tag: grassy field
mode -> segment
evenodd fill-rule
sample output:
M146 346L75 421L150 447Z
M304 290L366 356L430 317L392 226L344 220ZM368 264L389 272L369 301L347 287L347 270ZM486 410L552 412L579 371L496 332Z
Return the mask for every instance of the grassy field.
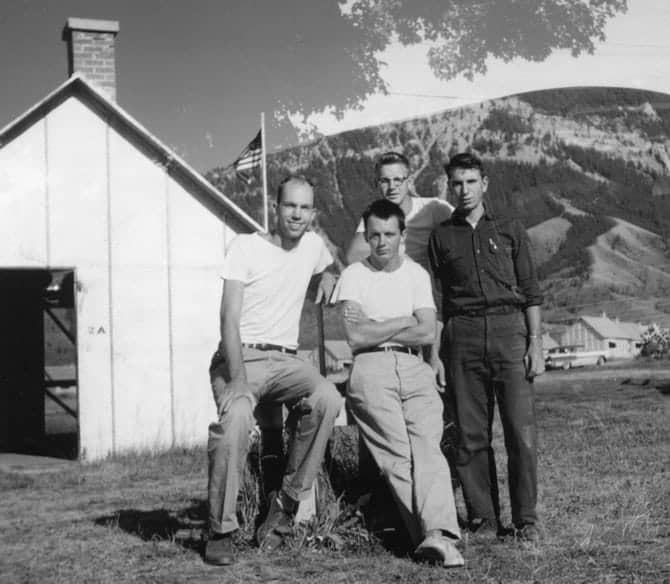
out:
M647 382L627 374L627 369L613 369L608 378L601 369L592 379L585 371L548 374L537 385L540 438L540 512L546 536L538 546L464 538L465 569L450 571L412 563L396 547L385 545L362 527L363 519L355 505L331 505L318 521L301 529L289 548L271 556L261 554L249 541L250 527L238 541L238 562L230 568L216 568L203 564L201 533L205 518L206 456L204 450L173 452L158 456L131 456L88 465L74 464L56 472L0 472L0 582L194 582L239 583L272 582L322 583L535 582L670 583L670 398L655 387L669 382L670 372L659 372ZM499 456L499 476L505 477L505 459ZM496 443L501 453L501 434L496 426Z

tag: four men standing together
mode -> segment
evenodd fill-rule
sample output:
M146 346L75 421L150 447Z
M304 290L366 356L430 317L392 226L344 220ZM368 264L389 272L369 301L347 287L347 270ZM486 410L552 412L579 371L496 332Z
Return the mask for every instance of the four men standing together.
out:
M469 154L455 155L445 166L450 191L457 202L455 212L445 201L409 195L409 161L398 153L383 154L375 168L381 199L368 206L347 254L349 266L342 274L332 298L339 304L354 363L346 395L348 408L361 432L361 436L388 483L415 549L415 557L450 567L464 565L456 545L460 536L449 467L440 449L443 427L441 391L449 414L459 428L454 469L462 486L468 515L467 528L473 532L515 533L520 539L537 541L536 430L532 379L543 371L540 324L541 297L525 231L518 221L495 218L483 200L489 182L479 159ZM284 403L292 436L281 490L271 497L268 514L256 533L259 546L270 549L282 544L300 499L307 495L318 471L342 399L333 385L295 356L301 307L311 278L321 278L325 295L332 289L332 277L324 270L333 261L321 239L308 230L314 214L314 189L304 177L289 177L278 187L276 230L269 234L240 235L231 243L223 267L224 288L221 309L221 341L209 371L220 420L211 424L208 449L210 461L209 481L210 533L204 559L213 564L227 564L233 561L232 535L237 528L236 502L255 416L262 419L263 410ZM498 402L508 458L509 490L515 531L504 529L501 522L491 433L494 402ZM424 346L431 346L429 363L423 361ZM435 299L445 325L438 324Z

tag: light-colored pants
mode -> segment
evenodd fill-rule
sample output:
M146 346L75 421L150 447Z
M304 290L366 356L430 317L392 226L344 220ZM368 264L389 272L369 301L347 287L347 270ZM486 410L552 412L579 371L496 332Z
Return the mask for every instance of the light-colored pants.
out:
M292 410L288 423L295 428L292 436L282 488L287 495L297 501L307 497L320 468L335 419L341 407L342 399L333 384L322 377L314 367L293 355L280 352L243 348L243 355L247 378L253 392L252 396L239 396L231 400L226 395L227 366L221 355L210 371L214 396L219 414L219 420L209 425L208 455L209 459L209 482L208 489L210 529L214 532L226 533L239 528L236 513L237 498L247 459L250 432L254 425L254 412L261 413L264 407L274 404L284 404L290 409L304 398L305 410L298 408Z
M360 430L364 441L391 488L410 536L415 544L419 543L428 531L438 529L445 530L456 538L460 536L449 467L439 445L443 431L443 404L437 392L433 369L418 357L400 352L373 352L356 355L346 398L351 412Z

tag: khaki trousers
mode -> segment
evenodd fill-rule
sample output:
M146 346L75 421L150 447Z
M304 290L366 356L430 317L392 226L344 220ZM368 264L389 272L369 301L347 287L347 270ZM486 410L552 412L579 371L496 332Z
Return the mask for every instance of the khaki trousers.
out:
M237 396L231 400L226 394L227 365L221 353L215 354L210 371L213 392L219 414L218 421L210 424L208 446L209 468L208 498L209 502L209 525L212 532L225 533L233 531L239 527L236 514L237 498L247 459L250 433L255 423L255 416L277 404L284 404L290 409L302 399L305 408L293 408L287 422L293 430L282 487L283 491L294 500L298 501L308 496L322 463L327 443L343 400L333 384L322 377L314 367L293 355L276 351L266 351L244 348L243 355L247 378L253 392L249 395Z
M428 531L436 529L445 530L456 538L460 537L449 466L439 446L443 431L443 405L436 389L434 374L430 366L418 357L400 352L374 352L356 355L347 394L347 402L364 441L390 487L410 536L415 544L419 543Z

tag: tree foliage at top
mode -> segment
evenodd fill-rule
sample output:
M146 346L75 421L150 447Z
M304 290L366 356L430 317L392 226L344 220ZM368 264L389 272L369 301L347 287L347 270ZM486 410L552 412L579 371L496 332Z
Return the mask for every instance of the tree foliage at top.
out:
M508 61L517 57L542 62L554 49L568 49L575 55L594 50L594 42L604 39L604 27L611 17L626 10L626 0L336 0L282 0L250 0L242 3L228 3L226 21L220 23L222 35L233 34L233 29L254 31L241 46L222 56L222 72L228 71L234 83L234 71L248 63L262 63L256 72L257 84L249 91L272 95L279 118L285 120L290 113L308 114L330 108L338 115L348 108L356 108L369 95L388 90L381 73L380 52L397 40L406 46L428 41L431 45L427 55L428 63L437 77L446 80L462 74L469 78L487 71L487 58L494 57ZM314 64L319 67L322 74L314 77ZM252 61L249 55L262 57Z
M354 0L351 5L350 19L359 30L378 31L375 46L385 47L395 35L405 46L427 40L436 44L428 52L429 65L438 77L446 80L462 74L471 79L475 74L487 72L486 60L491 56L507 61L517 57L533 61L543 61L556 49L568 49L575 57L585 51L592 54L595 40L604 40L604 26L615 13L626 11L626 0L393 0Z

